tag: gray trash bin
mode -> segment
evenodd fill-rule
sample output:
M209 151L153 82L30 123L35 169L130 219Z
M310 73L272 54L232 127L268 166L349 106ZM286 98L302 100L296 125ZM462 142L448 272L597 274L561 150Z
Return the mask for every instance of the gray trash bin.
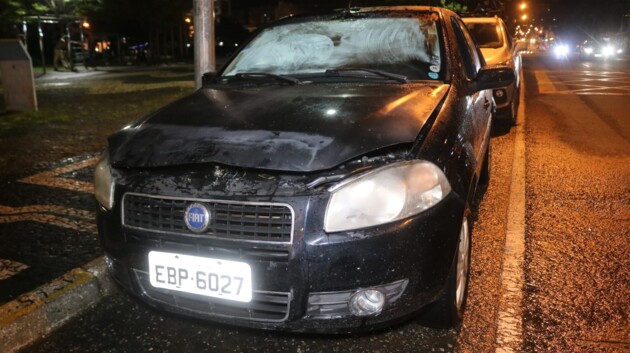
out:
M37 100L31 59L25 47L19 39L0 39L0 75L2 78L5 106L8 111L18 111L37 110Z

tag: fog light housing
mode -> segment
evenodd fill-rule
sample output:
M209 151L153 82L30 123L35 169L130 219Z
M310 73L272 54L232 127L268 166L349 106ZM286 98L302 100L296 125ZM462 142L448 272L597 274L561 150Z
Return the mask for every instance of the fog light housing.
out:
M374 315L380 313L384 306L386 300L384 293L376 289L363 289L356 292L351 298L349 303L349 307L352 314L358 316L363 316Z
M507 91L504 89L497 89L493 91L493 96L497 104L503 104L507 102Z

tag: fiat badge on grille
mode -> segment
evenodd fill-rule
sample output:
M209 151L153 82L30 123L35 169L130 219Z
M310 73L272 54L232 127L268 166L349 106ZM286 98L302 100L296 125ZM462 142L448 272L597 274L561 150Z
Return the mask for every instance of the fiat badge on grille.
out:
M200 233L206 230L210 222L211 216L210 212L206 206L202 204L198 203L194 203L189 205L185 212L185 222L188 229L194 232Z

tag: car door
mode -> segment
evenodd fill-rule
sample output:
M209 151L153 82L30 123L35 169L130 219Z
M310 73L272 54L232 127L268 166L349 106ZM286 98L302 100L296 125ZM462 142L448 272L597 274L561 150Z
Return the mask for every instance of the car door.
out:
M466 113L466 119L469 123L469 137L472 144L473 154L478 165L483 161L485 149L489 142L492 112L494 103L491 90L480 90L470 94L470 106ZM453 17L451 23L456 34L458 45L462 58L465 62L465 72L467 80L472 84L475 80L478 72L485 64L482 54L461 19Z

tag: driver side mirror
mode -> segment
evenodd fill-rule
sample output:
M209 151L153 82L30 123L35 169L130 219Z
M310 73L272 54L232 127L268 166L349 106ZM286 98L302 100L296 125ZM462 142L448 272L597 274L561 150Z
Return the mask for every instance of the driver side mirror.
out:
M496 89L507 86L514 82L515 78L515 74L513 69L509 67L505 66L492 66L490 67L482 67L478 72L476 80L476 90Z
M217 75L215 72L207 72L202 75L202 86L205 86L209 84L216 83L216 79Z

